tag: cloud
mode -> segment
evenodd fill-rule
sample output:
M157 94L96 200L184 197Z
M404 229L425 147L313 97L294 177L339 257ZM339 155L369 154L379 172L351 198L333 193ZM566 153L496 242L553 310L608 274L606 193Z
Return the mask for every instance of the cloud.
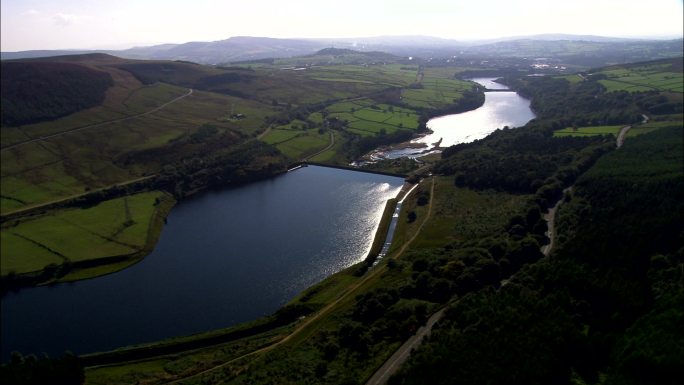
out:
M30 9L23 13L26 15L33 16L40 14L40 12L35 9Z
M74 24L79 18L77 15L60 13L58 13L53 16L53 20L58 26L62 26L65 27Z

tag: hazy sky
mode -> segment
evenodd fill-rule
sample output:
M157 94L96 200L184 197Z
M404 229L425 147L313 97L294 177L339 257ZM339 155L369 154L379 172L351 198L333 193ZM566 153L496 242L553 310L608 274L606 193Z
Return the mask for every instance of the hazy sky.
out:
M1 51L76 48L126 48L136 45L222 40L232 36L303 37L355 37L389 35L428 35L462 40L547 33L587 34L620 37L682 37L683 0L393 0L243 0L237 1L179 0L1 0Z

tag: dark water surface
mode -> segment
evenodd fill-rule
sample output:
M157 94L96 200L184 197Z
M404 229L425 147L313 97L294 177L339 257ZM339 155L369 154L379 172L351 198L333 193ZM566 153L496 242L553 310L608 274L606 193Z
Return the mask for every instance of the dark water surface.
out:
M51 287L31 288L8 294L2 300L1 344L3 362L11 352L60 354L67 350L80 353L108 350L123 346L226 327L272 313L304 289L330 275L363 259L369 248L387 199L395 197L404 181L400 178L311 166L268 180L237 188L206 193L181 203L172 210L155 250L141 262L120 272L99 278Z

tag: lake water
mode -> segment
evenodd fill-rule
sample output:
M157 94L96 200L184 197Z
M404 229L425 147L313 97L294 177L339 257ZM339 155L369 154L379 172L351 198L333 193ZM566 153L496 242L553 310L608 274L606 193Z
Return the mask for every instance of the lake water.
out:
M424 143L428 147L418 148L411 148L386 151L382 155L387 158L412 157L419 156L435 147L435 144L441 140L440 147L446 147L461 143L471 142L485 137L496 129L506 127L519 127L524 125L536 116L530 108L530 101L511 91L498 91L494 92L485 92L485 103L477 109L457 114L447 115L430 119L426 124L432 133L412 141L414 143ZM495 78L473 78L472 80L492 90L503 90L508 89L504 85L494 82Z
M227 327L272 313L304 289L332 274L363 259L369 249L387 199L395 197L403 184L400 178L328 168L310 166L264 181L237 188L205 193L181 203L172 210L155 250L138 264L117 273L95 279L48 287L31 288L8 294L2 299L2 360L6 360L11 352L60 354L67 350L80 353L108 350L123 346Z

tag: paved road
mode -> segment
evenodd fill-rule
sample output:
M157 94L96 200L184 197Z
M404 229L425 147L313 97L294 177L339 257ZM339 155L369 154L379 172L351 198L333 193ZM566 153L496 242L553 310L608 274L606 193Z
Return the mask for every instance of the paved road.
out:
M617 138L616 143L617 148L621 148L624 143L626 136L627 132L633 127L631 125L627 125L629 126L622 127L619 133ZM642 114L643 121L639 124L644 124L648 123L649 119L650 118L646 115Z
M549 243L541 247L541 251L545 256L549 256L555 242L556 234L555 224L556 220L556 214L565 197L565 195L573 189L574 185L563 190L562 196L556 203L552 208L548 209L547 213L543 214L543 218L547 223L547 230L546 234L549 239Z
M419 346L425 337L430 335L432 329L435 323L441 319L444 313L445 309L441 309L429 318L425 326L420 327L416 334L408 339L375 373L366 383L366 385L380 385L385 384L391 375L395 373L398 369L410 356L411 352Z
M176 98L153 109L142 113L121 118L84 126L71 129L57 133L25 141L1 148L0 151L8 150L19 146L60 136L71 133L93 128L115 123L137 118L151 114L160 110L171 104L176 102L192 94L194 89L188 89L188 92Z
M617 138L616 143L617 148L621 148L624 143L625 138L627 133L632 127L631 125L627 125L629 126L622 127L619 133Z
M555 205L555 206L549 209L547 213L542 216L546 220L548 229L547 234L549 240L549 244L542 246L541 250L545 257L549 255L553 247L556 234L555 227L555 219L557 211L563 200L562 197ZM633 127L629 124L628 126L622 127L617 137L616 146L618 148L622 147L626 138L626 133ZM563 190L563 197L564 197L566 193L572 190L573 186L571 186ZM645 115L642 115L643 119L642 124L648 123L649 117Z

